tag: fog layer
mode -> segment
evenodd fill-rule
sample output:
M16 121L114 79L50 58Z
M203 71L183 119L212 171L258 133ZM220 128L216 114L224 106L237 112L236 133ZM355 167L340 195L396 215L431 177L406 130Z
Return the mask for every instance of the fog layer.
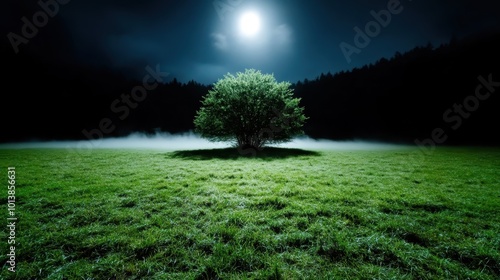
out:
M56 148L79 149L143 149L176 150L190 150L207 149L226 148L231 147L231 143L210 142L192 133L175 134L165 133L158 133L154 135L148 135L139 133L135 133L126 137L118 138L110 138L90 140L72 141L36 141L0 144L0 149L17 149L40 148ZM313 139L306 136L297 138L290 142L273 146L287 148L295 148L307 150L373 150L403 148L408 146L380 142L360 141L335 141L323 139Z

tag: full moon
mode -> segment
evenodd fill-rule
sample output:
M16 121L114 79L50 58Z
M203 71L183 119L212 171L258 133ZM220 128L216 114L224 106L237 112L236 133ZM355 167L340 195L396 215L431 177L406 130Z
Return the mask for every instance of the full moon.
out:
M260 30L261 26L261 22L260 18L258 14L254 12L247 12L241 16L239 24L239 28L242 35L249 37L256 35Z

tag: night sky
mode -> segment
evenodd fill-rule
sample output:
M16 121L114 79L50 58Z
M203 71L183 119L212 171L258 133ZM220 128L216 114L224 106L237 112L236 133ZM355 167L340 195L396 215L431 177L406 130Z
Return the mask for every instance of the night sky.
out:
M375 62L383 57L390 58L397 52L405 52L417 46L424 46L430 43L436 46L450 41L452 37L460 38L482 31L496 29L500 26L500 1L475 0L471 1L375 0L341 1L256 0L184 1L135 1L127 0L99 1L89 0L85 1L73 0L59 7L59 12L48 22L57 20L64 28L65 51L78 63L102 66L118 69L129 75L143 76L145 65L161 65L161 69L168 72L182 82L193 80L206 84L214 83L225 74L255 68L267 73L273 73L278 80L298 81L306 78L313 79L325 72L334 73ZM384 27L379 24L373 25L372 33L373 37L347 59L340 46L343 42L355 48L356 26L365 31L366 25L375 20L373 12L383 16L388 7L392 7L390 22ZM253 36L243 36L239 28L239 20L248 10L258 14L261 20L261 29ZM3 18L8 18L11 32L19 33L22 25L19 15L15 13ZM52 40L41 28L37 40ZM20 51L26 46L20 45Z

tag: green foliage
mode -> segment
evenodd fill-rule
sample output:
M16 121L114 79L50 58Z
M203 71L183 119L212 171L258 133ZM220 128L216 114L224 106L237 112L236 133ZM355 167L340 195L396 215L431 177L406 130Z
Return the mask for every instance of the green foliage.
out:
M293 137L302 134L302 127L306 119L303 113L303 108L299 107L300 98L293 98L293 92L290 88L291 84L287 82L278 83L272 74L263 74L259 71L251 69L237 75L227 74L223 79L219 80L204 98L202 102L202 107L197 113L194 123L197 131L203 137L211 141L231 141L242 147L247 146L261 149L265 144L280 143L290 141Z

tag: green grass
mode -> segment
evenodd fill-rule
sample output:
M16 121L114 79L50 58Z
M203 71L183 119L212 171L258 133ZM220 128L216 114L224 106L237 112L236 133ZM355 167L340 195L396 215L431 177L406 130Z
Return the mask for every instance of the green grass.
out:
M480 148L441 148L428 157L413 149L377 151L324 151L312 152L299 150L267 149L257 158L240 158L234 150L165 152L150 150L99 150L77 153L53 149L31 150L0 150L0 164L6 179L8 166L16 166L18 223L16 233L17 272L13 274L4 266L0 274L1 279L388 279L498 279L500 275L500 150ZM7 229L0 231L0 260L3 265L7 259ZM0 198L1 205L7 205L7 189L4 181L5 190Z

